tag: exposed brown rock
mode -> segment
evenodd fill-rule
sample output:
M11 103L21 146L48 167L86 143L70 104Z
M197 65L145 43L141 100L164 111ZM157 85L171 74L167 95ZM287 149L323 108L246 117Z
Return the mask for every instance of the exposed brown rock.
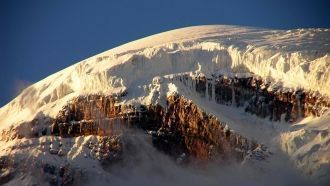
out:
M121 140L121 136L117 135L112 135L114 136L108 136L100 137L96 143L91 142L91 140L87 145L87 149L88 147L91 151L90 152L90 156L98 160L102 163L107 165L108 164L116 162L121 158L123 151L122 147L123 147L122 141Z
M212 159L219 156L225 159L230 157L238 160L242 160L247 151L255 148L249 140L229 129L227 125L211 115L205 113L193 103L181 96L172 96L168 97L166 109L159 105L141 106L136 107L129 105L121 105L117 104L118 98L109 96L95 95L81 96L71 101L59 111L58 116L54 119L47 119L51 123L48 134L46 129L37 120L18 126L21 128L16 131L25 131L25 133L19 132L16 136L20 135L29 138L38 137L42 135L57 135L63 137L72 137L84 135L100 135L109 140L115 136L119 136L126 132L125 128L139 128L147 131L151 131L152 141L157 148L174 157L179 157L183 154L188 157L195 157L202 160ZM120 142L112 143L106 142L100 144L101 150L93 151L96 158L102 160L113 156L106 153L109 149L118 149L112 152L120 152ZM51 149L49 150L54 154L58 155L60 149ZM224 78L224 82L229 83L230 80ZM230 100L229 96L224 96L225 100ZM202 85L199 89L203 90Z
M71 102L61 110L51 126L51 134L66 137L70 137L84 135L95 135L106 136L121 135L126 127L134 126L145 130L152 131L153 142L156 147L165 152L176 157L184 153L202 160L206 160L220 155L224 158L235 157L242 160L245 153L250 147L247 139L237 134L225 127L225 123L220 122L213 116L207 114L201 110L194 104L183 97L179 96L172 96L168 98L166 109L159 105L151 106L141 106L138 108L128 105L115 105L115 99L108 97L104 97L96 95L92 95L84 98L79 97ZM97 117L92 113L97 113Z
M12 178L14 173L14 169L12 167L13 162L12 161L9 156L1 156L0 159L0 185L7 183Z
M240 78L234 77L234 78L223 76L208 78L202 76L196 77L193 79L187 75L183 75L184 78L177 78L178 80L183 81L182 79L189 78L193 81L195 81L195 91L200 94L201 97L208 95L209 99L214 99L214 101L221 104L239 106L244 106L247 101L246 111L263 118L267 117L271 120L276 121L280 121L283 117L285 121L294 122L304 117L311 116L321 116L330 106L330 100L316 92L306 91L302 89L295 90L285 89L281 88L281 87L269 89L270 83L263 82L262 79L255 77Z
M164 115L163 128L168 131L178 134L183 140L183 144L189 155L193 155L199 159L206 160L212 158L212 156L219 155L224 158L235 157L238 159L242 159L244 152L249 148L247 139L231 131L225 127L225 123L220 122L213 116L205 113L189 100L179 96L172 96L168 98L168 104L166 112Z

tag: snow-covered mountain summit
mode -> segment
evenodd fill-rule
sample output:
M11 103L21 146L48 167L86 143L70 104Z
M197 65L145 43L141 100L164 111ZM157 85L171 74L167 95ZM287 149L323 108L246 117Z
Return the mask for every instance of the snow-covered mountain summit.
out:
M125 185L126 181L108 171L119 167L110 165L121 162L130 166L132 162L142 162L142 171L152 169L146 179L158 179L157 171L153 172L153 168L164 172L187 171L178 165L197 159L201 160L234 159L241 163L238 168L244 176L248 172L258 172L268 184L270 174L280 178L275 185L289 184L278 172L289 175L297 168L313 179L313 183L325 183L329 182L330 157L330 29L310 29L276 30L234 26L214 25L182 28L154 35L125 44L79 62L28 87L12 101L0 109L0 184L7 182L20 183L24 182L37 183L65 184L81 180L85 175L93 185L99 181L108 184L109 174L113 182L119 181L119 185ZM43 177L40 181L28 168L20 162L28 162L35 170L41 170ZM147 175L136 174L141 166L133 164L133 178ZM288 182L298 185L302 181L298 175L297 182ZM209 174L204 175L198 178L209 180ZM255 175L251 175L243 180L255 179ZM217 184L222 181L218 178L213 180ZM162 152L174 159L168 159ZM290 166L293 161L296 166Z
M118 93L131 88L130 100L136 100L146 102L149 94L142 90L143 85L149 85L155 76L163 76L181 73L202 73L208 76L217 73L229 75L240 75L250 73L276 82L276 86L280 85L290 89L303 88L309 90L317 91L326 96L330 96L330 29L271 30L247 27L215 25L213 26L197 26L178 29L154 35L128 43L79 62L32 85L26 89L15 99L0 109L0 128L19 123L25 120L31 120L40 112L54 117L60 108L69 100L79 95L98 93L109 94Z

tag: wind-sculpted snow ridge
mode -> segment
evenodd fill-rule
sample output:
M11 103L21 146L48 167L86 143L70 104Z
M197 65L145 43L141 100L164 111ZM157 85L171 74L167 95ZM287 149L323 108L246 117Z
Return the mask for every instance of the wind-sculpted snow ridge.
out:
M168 97L175 95L181 95L207 113L212 115L227 124L225 128L248 139L255 140L259 143L269 147L271 151L278 153L280 148L289 155L297 165L317 180L321 175L323 180L328 180L330 163L329 150L329 132L327 111L329 107L330 87L330 29L310 29L276 30L234 26L213 25L190 27L174 30L154 35L128 43L84 60L52 75L26 88L22 93L9 103L0 109L0 129L9 132L21 125L26 128L30 122L41 121L45 118L49 120L56 118L63 108L67 107L69 102L76 99L85 98L83 108L87 107L94 101L87 98L95 95L116 98L115 106L128 105L137 108L142 105L147 106L161 106L167 109ZM73 147L81 157L83 152L79 146L88 138L74 136L75 143ZM71 123L87 125L89 121L82 120L80 123L75 120ZM257 118L244 112L244 108L249 112L261 118ZM4 145L0 155L6 155L6 149ZM72 162L82 159L74 160L79 155L71 157ZM7 143L6 147L10 147L13 143ZM56 120L62 125L64 121ZM14 138L18 141L26 139ZM48 140L54 137L44 137ZM322 169L317 168L322 165Z

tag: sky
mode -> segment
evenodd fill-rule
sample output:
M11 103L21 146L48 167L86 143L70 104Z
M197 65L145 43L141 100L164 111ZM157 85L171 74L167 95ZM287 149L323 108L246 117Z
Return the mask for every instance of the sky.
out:
M239 0L136 0L58 0L54 1L36 0L0 0L0 7L0 103L1 107L17 96L22 89L46 77L79 61L133 40L161 32L182 27L198 25L219 24L250 26L279 29L309 28L314 27L330 28L330 1L324 0Z

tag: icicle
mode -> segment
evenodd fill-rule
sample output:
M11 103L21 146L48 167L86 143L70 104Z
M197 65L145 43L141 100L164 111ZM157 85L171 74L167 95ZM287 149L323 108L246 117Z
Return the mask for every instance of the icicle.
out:
M301 100L301 96L300 91L299 94L298 92L296 96L297 104L298 114L297 119L303 118L302 117L302 109Z
M232 106L236 105L235 104L235 92L234 87L235 86L231 85L231 88L232 92L231 90L232 94Z
M196 86L195 85L196 81L195 83L195 78L193 78L192 81L192 88L195 92L196 90Z
M210 99L209 98L208 87L208 81L206 77L205 79L205 87L206 85L205 96L206 100Z

